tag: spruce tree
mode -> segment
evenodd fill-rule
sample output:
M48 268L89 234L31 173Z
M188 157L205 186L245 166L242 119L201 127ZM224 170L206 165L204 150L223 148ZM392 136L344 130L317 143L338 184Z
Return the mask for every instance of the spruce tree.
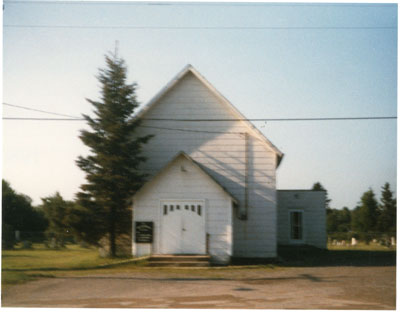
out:
M377 230L378 210L378 203L375 197L375 193L370 189L362 195L361 200L361 204L359 208L358 223L359 231L365 232L372 232Z
M86 146L90 147L90 155L78 158L77 164L86 174L86 183L81 186L81 190L77 195L77 207L75 211L75 228L77 236L90 243L95 244L104 237L108 237L110 256L116 256L116 241L119 235L131 234L131 207L130 199L145 181L145 175L139 171L139 165L146 160L141 153L142 146L149 140L151 136L140 137L132 135L141 122L132 116L138 105L136 98L136 83L127 84L127 68L123 59L119 58L116 54L106 55L106 68L100 69L98 79L101 85L101 97L100 101L88 100L94 107L95 118L83 115L92 131L81 130L80 138Z
M330 208L330 205L331 199L328 198L328 193L327 191L320 182L315 182L317 183L314 183L311 190L316 191L325 191L326 193L325 206L327 210L331 209ZM330 213L330 211L326 211L328 212L326 213Z
M382 188L379 209L380 213L379 220L379 229L381 232L388 233L392 235L396 232L396 199L392 197L394 196L390 188L390 184L386 182Z

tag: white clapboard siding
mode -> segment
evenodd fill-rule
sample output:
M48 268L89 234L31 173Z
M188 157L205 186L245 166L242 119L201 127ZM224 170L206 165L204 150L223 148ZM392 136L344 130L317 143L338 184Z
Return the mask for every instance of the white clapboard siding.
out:
M278 208L278 243L286 245L289 244L293 244L290 239L290 227L289 212L292 210L298 210L303 212L303 232L304 240L300 243L310 245L322 248L326 248L326 214L325 203L326 195L325 191L299 190L277 190Z
M183 151L197 162L230 193L239 201L239 210L244 210L245 190L245 159L246 143L244 134L248 133L248 219L243 221L237 219L235 214L233 225L233 236L234 240L233 255L239 257L276 257L276 212L275 171L277 164L277 154L246 122L240 121L206 122L185 122L148 120L152 118L173 119L234 119L239 117L230 106L219 99L196 75L189 71L142 115L143 121L136 135L154 134L154 137L143 147L143 153L147 158L147 162L142 165L142 169L148 172L149 176L154 175L168 163L179 151ZM173 185L168 192L174 192L179 196L183 195L183 191ZM199 190L205 196L204 185L199 186ZM159 197L158 191L154 190L155 196ZM178 131L173 129L182 129L191 131ZM217 223L212 231L218 230Z
M232 255L232 218L233 210L232 201L236 201L214 181L199 167L182 155L177 157L152 180L147 183L134 197L133 211L134 211L133 221L153 221L154 225L154 241L152 245L148 244L133 244L133 254L138 256L148 253L159 254L161 250L161 237L162 231L161 221L162 217L161 212L161 201L188 200L204 200L204 213L206 218L204 234L209 234L209 252L214 262L219 263L227 263ZM186 169L182 172L182 165Z

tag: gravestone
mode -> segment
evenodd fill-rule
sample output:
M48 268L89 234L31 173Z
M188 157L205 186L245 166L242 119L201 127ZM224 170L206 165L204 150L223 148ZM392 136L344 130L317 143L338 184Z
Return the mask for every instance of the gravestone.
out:
M22 242L22 248L25 249L31 249L32 247L32 242L25 240Z

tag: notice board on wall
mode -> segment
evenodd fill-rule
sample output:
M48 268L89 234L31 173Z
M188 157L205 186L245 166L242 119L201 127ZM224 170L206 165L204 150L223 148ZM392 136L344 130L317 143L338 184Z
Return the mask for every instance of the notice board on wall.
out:
M153 241L153 222L135 222L135 242L138 243L152 243Z

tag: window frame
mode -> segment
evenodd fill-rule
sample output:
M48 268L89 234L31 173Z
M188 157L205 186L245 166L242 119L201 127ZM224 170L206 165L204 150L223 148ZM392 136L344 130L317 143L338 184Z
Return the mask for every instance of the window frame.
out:
M290 209L288 212L288 238L290 243L295 244L300 244L305 243L305 213L303 209ZM301 226L300 224L301 230L301 238L298 239L292 238L292 217L291 219L292 213L300 213L301 215Z

